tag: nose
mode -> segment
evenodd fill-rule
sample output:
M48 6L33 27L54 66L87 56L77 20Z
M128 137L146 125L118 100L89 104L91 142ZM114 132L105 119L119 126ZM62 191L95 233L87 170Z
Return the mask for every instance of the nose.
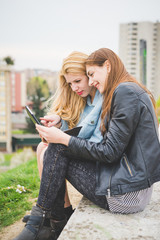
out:
M78 90L78 86L76 84L72 84L72 86L71 86L73 91L77 91Z
M89 76L89 86L92 86L93 85L93 81Z

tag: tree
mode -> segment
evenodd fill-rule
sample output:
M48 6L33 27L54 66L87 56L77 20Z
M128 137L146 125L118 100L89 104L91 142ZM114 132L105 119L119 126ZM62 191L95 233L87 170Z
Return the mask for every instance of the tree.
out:
M49 87L46 80L45 80L40 77L33 77L27 84L27 94L30 99L33 95L37 94L36 93L38 88L41 88L42 93L43 97L47 99L50 95L50 92Z
M158 117L160 123L160 97L159 97L156 103L156 104L157 113Z
M158 99L156 102L156 105L158 109L160 106L160 95Z
M5 61L7 65L14 65L14 59L13 59L9 56L8 56L4 58L3 57L3 61Z
M39 77L34 77L28 82L27 87L27 92L29 100L32 102L32 108L33 112L38 119L43 116L45 115L45 110L44 105L43 103L49 98L50 94L49 88L47 83L46 80L43 79ZM29 117L26 117L27 125L27 130L32 133L37 133L35 126Z

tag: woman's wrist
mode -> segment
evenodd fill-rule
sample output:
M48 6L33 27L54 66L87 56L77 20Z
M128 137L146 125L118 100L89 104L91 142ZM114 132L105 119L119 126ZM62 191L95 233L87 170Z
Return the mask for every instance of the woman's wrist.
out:
M61 128L62 124L62 120L61 122L62 119L60 117L60 121L56 123L55 127L60 128Z
M62 120L60 116L58 115L60 119L57 123L56 125L61 123L61 119Z
M62 144L66 146L70 145L69 144L69 143L71 136L65 133L64 134L64 135L62 139L61 140L61 144Z

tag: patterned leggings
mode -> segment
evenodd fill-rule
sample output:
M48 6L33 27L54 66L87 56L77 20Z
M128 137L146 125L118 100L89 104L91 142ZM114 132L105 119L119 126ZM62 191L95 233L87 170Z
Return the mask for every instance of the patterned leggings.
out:
M37 204L38 206L47 211L47 210L52 212L59 211L63 208L64 204L65 183L65 179L67 179L80 193L86 197L91 201L97 205L105 209L108 209L107 201L105 196L99 196L95 195L96 179L96 163L77 159L72 159L66 156L66 147L62 145L58 144L54 144L50 143L45 153L44 158L44 163L39 194Z

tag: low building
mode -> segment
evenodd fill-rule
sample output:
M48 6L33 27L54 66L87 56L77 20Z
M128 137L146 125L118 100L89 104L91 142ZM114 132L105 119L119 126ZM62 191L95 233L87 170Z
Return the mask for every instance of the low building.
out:
M37 146L41 141L41 139L38 134L20 134L22 135L18 134L14 134L12 137L12 147L13 151L15 151L22 148L27 147L32 147L33 150L36 150Z

